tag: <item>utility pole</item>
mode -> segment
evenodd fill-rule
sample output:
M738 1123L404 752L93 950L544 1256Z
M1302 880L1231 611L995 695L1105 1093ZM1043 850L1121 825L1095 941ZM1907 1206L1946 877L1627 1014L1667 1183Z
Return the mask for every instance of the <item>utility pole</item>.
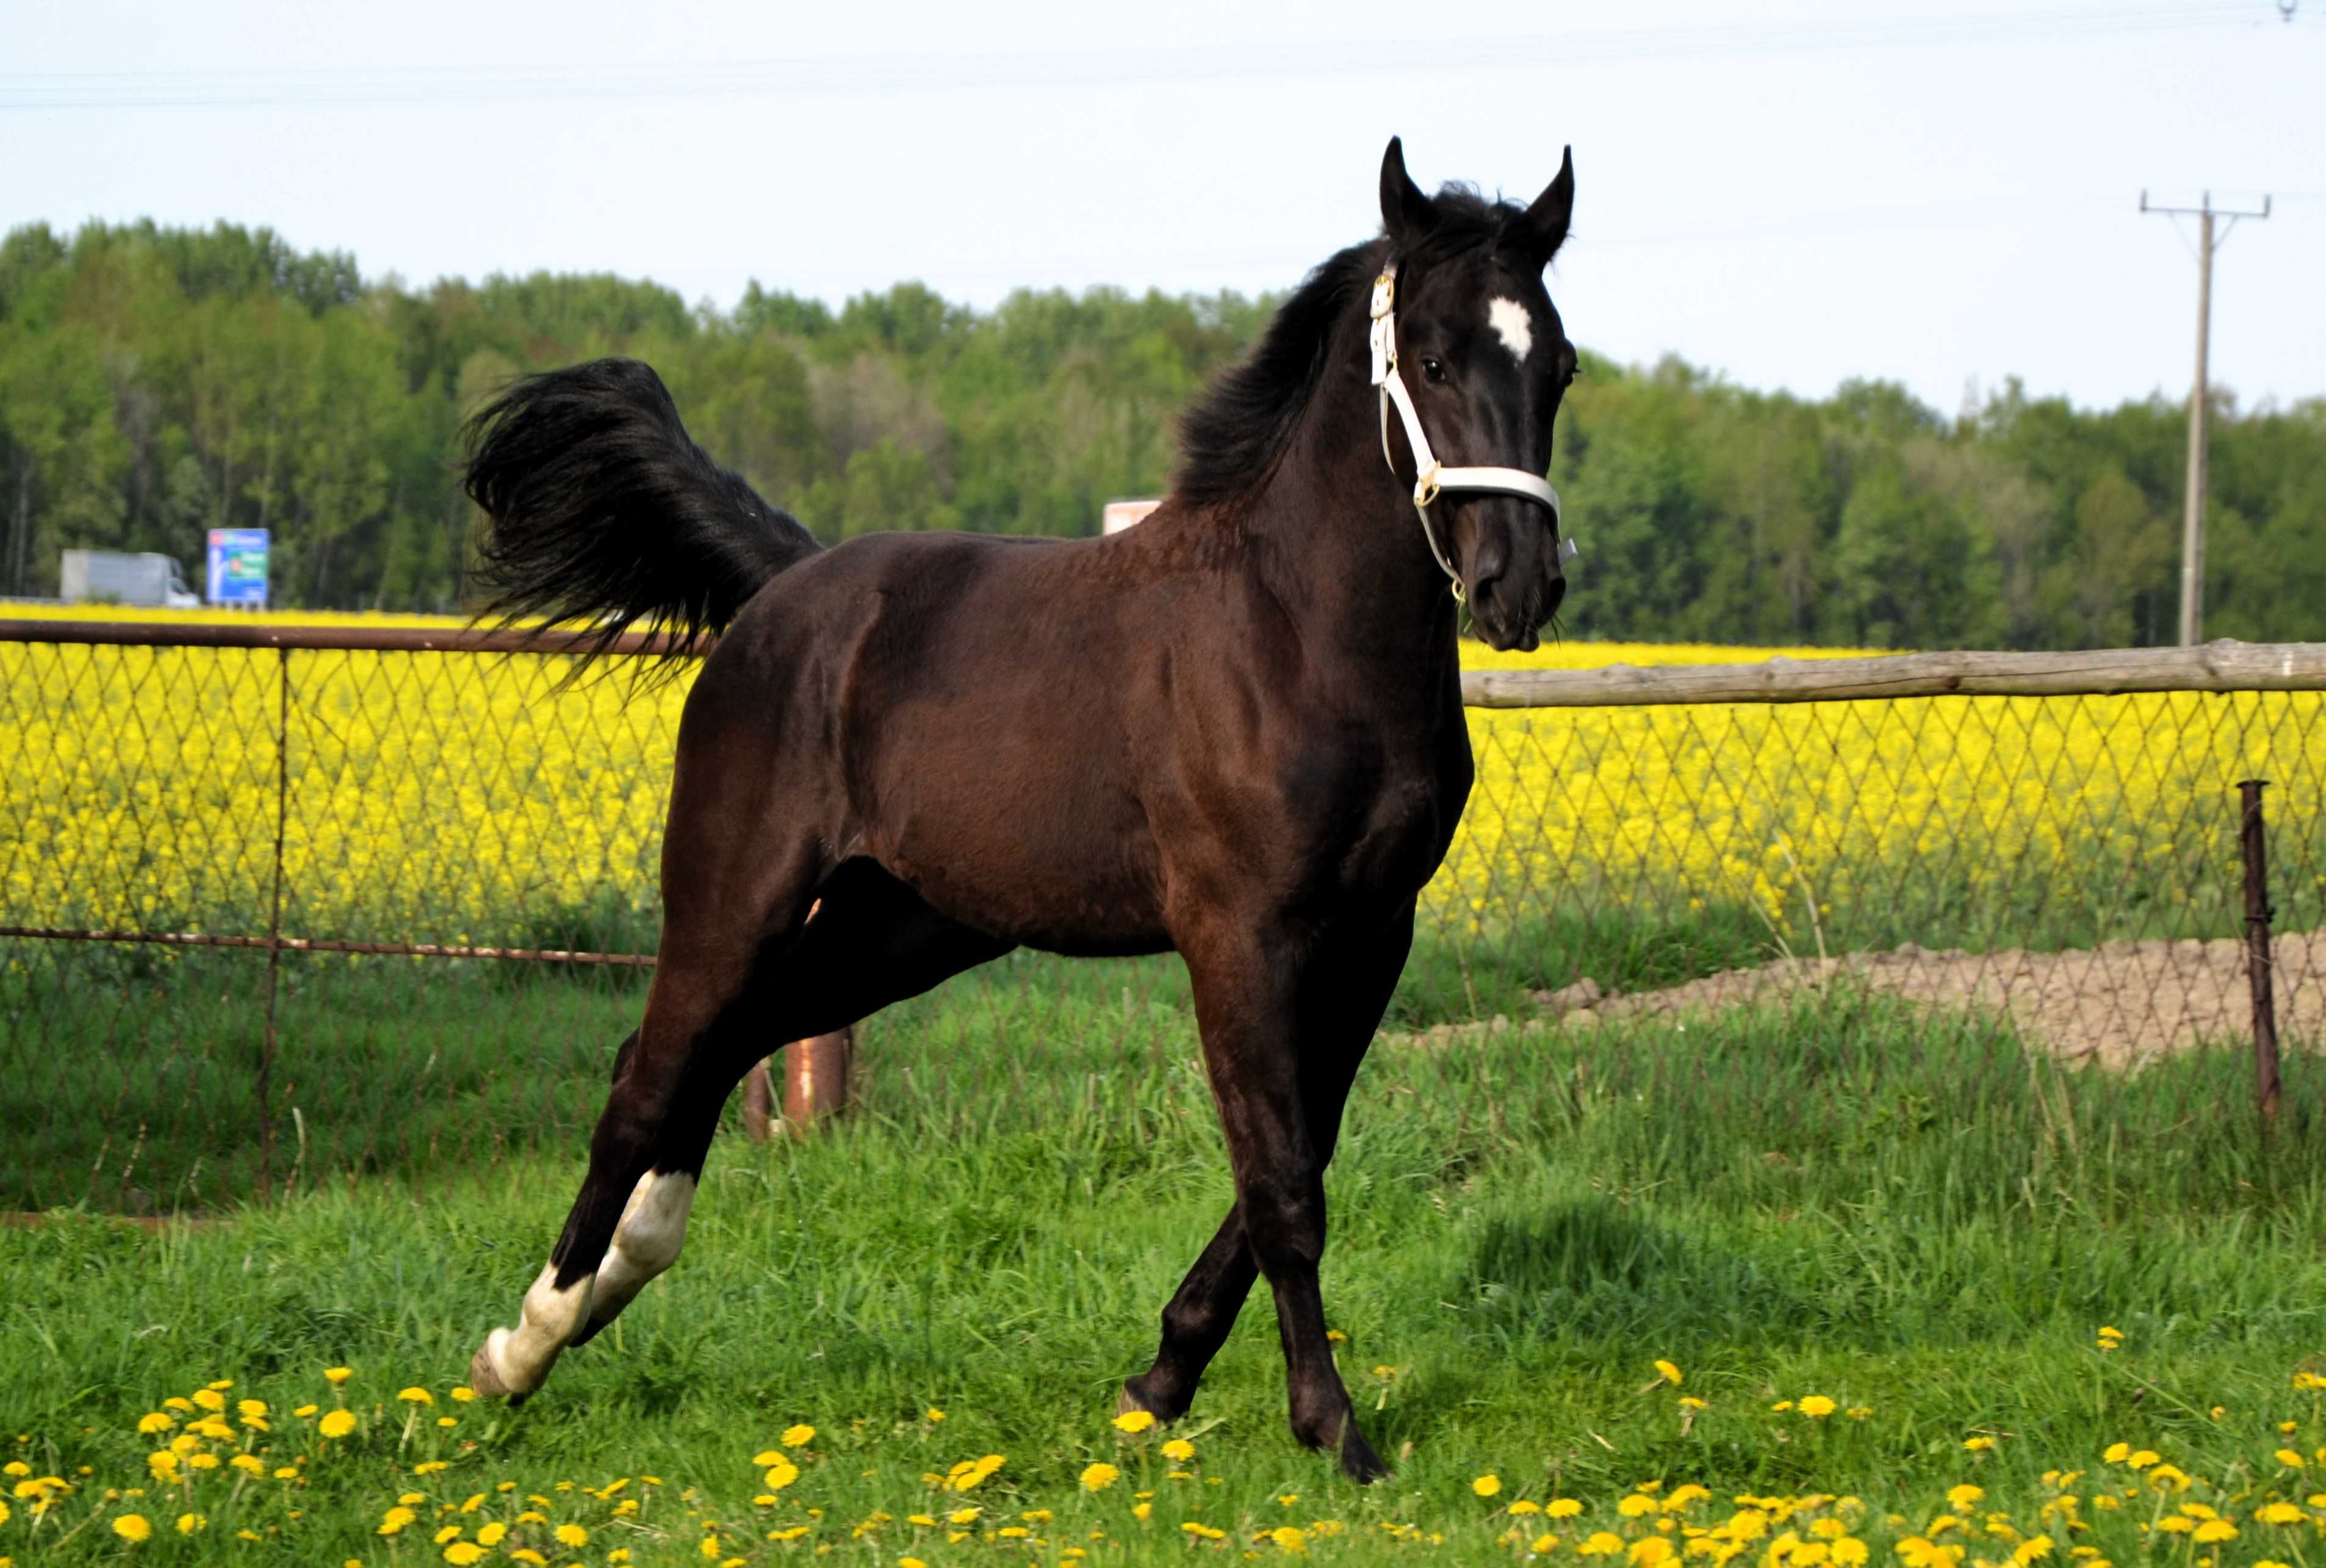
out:
M2207 404L2210 318L2213 255L2240 218L2268 218L2272 201L2266 195L2258 211L2214 208L2209 190L2198 209L2152 206L2144 190L2139 209L2144 213L2197 217L2200 220L2198 252L2200 280L2194 380L2189 404L2189 447L2186 477L2180 605L2180 644L2191 647L2202 641L2204 520L2208 453ZM2216 218L2228 219L2217 234Z

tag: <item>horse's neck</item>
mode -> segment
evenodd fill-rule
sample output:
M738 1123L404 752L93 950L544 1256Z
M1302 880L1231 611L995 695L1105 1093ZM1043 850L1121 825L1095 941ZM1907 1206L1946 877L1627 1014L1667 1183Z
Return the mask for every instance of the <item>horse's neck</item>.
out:
M1270 590L1312 643L1334 645L1408 676L1439 671L1456 659L1455 610L1448 580L1432 559L1407 487L1393 475L1382 453L1373 389L1334 368L1263 492L1243 515L1243 528L1253 543L1252 561ZM1441 506L1437 522L1442 529L1448 523Z

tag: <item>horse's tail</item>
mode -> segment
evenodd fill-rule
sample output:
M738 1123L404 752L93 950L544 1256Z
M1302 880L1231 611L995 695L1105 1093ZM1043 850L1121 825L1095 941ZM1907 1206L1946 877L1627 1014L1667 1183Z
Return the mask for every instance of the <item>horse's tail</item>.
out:
M586 659L602 654L636 622L672 634L674 655L723 630L765 582L820 548L796 519L761 498L741 477L720 466L688 436L666 388L653 369L638 360L609 357L523 378L479 411L466 429L465 490L490 519L480 550L480 575L489 596L479 617L507 623L530 618L580 626L574 645Z

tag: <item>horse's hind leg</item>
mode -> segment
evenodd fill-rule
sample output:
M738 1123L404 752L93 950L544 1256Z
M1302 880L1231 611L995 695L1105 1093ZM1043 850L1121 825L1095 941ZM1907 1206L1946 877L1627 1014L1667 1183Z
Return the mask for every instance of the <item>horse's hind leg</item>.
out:
M734 1016L749 984L754 956L749 944L729 942L693 951L666 935L643 1023L618 1052L612 1087L592 1137L589 1171L549 1261L525 1296L517 1327L494 1329L471 1362L470 1381L479 1393L523 1397L539 1387L562 1350L583 1335L592 1318L593 1294L603 1268L609 1294L626 1299L675 1257L701 1160L696 1133L710 1125L749 1060Z
M777 933L734 960L727 948L666 940L645 1024L619 1057L614 1085L593 1139L590 1172L547 1267L528 1294L517 1330L495 1330L477 1356L470 1380L481 1393L524 1395L537 1387L560 1350L593 1336L677 1257L697 1180L724 1102L742 1073L774 1044L828 1032L1009 950L1011 945L948 921L869 862L850 861L822 887L823 905L813 920L741 923Z

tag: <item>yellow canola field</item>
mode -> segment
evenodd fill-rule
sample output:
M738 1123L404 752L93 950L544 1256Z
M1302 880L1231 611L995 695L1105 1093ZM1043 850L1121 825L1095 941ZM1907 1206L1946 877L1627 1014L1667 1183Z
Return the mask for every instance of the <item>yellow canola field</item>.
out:
M500 944L602 941L606 910L641 912L627 940L647 928L683 682L636 694L619 679L554 692L560 662L529 656L125 648L0 642L0 924L265 932L273 898L278 766L284 771L283 930L299 935ZM1458 937L1491 933L1558 908L1750 909L1778 942L1802 945L1927 918L1936 939L2092 908L2150 912L2093 930L2157 932L2154 915L2235 896L2233 784L2243 776L2271 777L2288 913L2319 901L2313 828L2326 767L2326 694L1942 700L1826 704L1472 711L1479 782L1449 860L1428 895L1427 922ZM1508 655L1465 645L1473 667L1577 667L1833 656L1830 650L1583 644ZM297 615L266 619L329 624L451 626L440 618ZM115 612L136 621L252 618L226 612ZM289 753L279 756L274 735L287 696Z

